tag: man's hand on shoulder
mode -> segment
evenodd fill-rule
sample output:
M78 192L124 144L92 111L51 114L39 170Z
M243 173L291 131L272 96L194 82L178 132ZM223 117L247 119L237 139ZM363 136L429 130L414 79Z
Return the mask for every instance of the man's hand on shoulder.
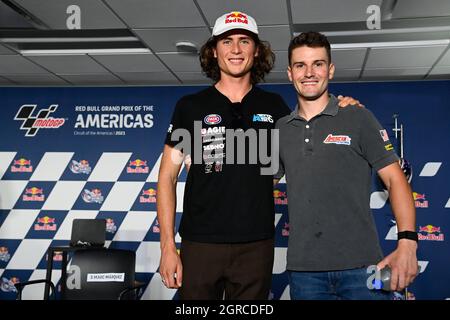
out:
M345 96L345 97L341 95L337 95L339 96L337 97L339 101L338 105L341 107L346 107L350 105L355 105L359 107L363 108L365 107L364 105L360 103L360 101L355 99L352 97Z

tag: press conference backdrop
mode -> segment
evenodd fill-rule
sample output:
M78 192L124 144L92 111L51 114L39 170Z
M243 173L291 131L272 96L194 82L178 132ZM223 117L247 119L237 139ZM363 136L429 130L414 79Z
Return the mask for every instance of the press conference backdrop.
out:
M111 248L121 248L135 250L137 254L137 281L148 283L141 299L177 299L176 291L163 288L158 272L159 258L159 226L156 217L156 184L163 142L175 103L181 96L198 91L204 87L187 87L59 88L0 88L0 299L15 299L15 282L44 278L47 258L46 251L49 246L68 245L72 222L76 218L107 218L107 245ZM398 151L394 131L393 114L398 114L398 126L404 125L404 156L412 166L412 187L417 213L417 225L420 236L418 255L422 271L410 289L407 299L445 299L450 297L450 246L447 239L450 226L450 81L427 82L331 84L331 93L356 97L372 110L385 128ZM270 299L289 299L285 261L289 231L286 186L280 183L274 190L276 235L275 261L273 269L273 284ZM374 177L371 205L383 250L387 254L396 247L396 227L388 199L378 180ZM280 93L292 108L295 104L295 93L290 85L263 85L265 89ZM182 203L186 174L184 169L177 187L178 194L176 224L178 228L182 212ZM35 284L24 291L24 299L40 299L43 295L43 287ZM60 280L61 254L56 254L56 269L51 279L56 283ZM54 128L33 129L29 124L39 115L43 118L41 124ZM352 234L355 230L343 228L341 234ZM205 197L215 190L205 190ZM395 299L405 298L400 294L396 294ZM178 246L181 240L177 233Z

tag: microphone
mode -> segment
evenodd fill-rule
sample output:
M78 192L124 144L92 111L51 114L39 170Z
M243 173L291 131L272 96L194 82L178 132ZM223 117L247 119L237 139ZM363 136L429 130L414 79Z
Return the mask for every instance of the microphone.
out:
M380 271L380 275L381 289L384 291L391 291L391 285L390 287L391 277L391 268L387 265L382 269Z
M376 288L385 291L392 291L391 288L391 268L387 265L382 269L380 271L380 278L377 284ZM418 265L418 274L420 273L421 267L422 266Z

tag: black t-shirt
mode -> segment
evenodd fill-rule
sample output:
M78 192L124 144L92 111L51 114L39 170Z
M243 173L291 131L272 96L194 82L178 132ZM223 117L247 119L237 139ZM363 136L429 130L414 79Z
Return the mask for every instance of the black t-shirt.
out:
M251 158L250 149L259 151L264 144L268 150L264 154L269 157L271 156L270 146L271 130L275 128L275 124L278 119L290 113L290 110L278 94L267 92L254 86L239 103L233 103L213 86L194 94L183 97L177 103L168 132L165 143L171 146L180 147L179 141L188 142L176 137L182 128L190 134L190 149L181 150L190 157L191 163L187 178L184 195L183 213L179 232L183 239L200 242L217 243L230 243L256 241L273 237L274 229L273 175L261 175L261 168L268 166L261 157ZM239 128L248 137L240 140L245 142L245 157L238 153L238 139L230 139L229 132ZM230 148L233 140L235 148ZM234 157L229 156L234 149Z

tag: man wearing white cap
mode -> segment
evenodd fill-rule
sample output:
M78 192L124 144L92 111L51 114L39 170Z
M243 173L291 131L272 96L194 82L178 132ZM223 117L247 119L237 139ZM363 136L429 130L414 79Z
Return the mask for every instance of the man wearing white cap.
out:
M268 43L259 39L257 24L253 18L243 12L230 12L216 19L211 37L201 49L200 60L203 71L207 76L215 81L214 85L195 94L183 97L177 103L167 135L159 173L157 209L161 233L161 248L160 273L164 284L169 288L179 288L180 299L267 299L270 291L274 252L274 220L273 175L261 175L262 162L239 164L229 160L224 154L234 148L223 134L227 130L254 130L260 143L261 132L272 131L277 120L291 112L279 95L267 92L255 86L273 67L275 57ZM179 231L182 239L180 256L175 245L174 224L176 201L176 184L182 161L173 160L191 158L184 195L183 213ZM198 160L196 153L177 150L178 139L173 136L180 129L188 130L192 139L201 131L202 157ZM345 98L344 105L356 101L349 98ZM250 143L246 143L244 152L248 153ZM201 128L196 127L193 123L201 123ZM215 152L206 154L212 148Z

